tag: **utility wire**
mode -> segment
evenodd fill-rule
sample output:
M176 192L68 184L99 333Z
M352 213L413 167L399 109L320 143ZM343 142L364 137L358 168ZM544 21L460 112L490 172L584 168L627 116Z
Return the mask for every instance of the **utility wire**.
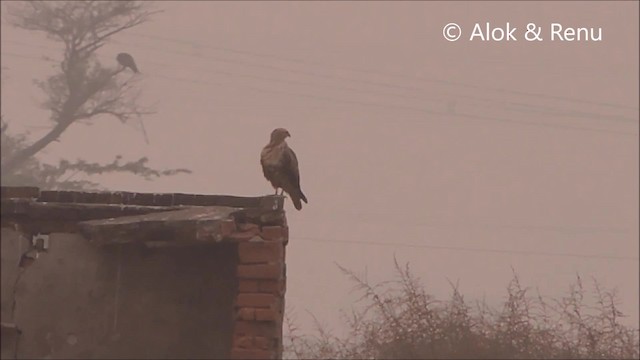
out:
M554 256L597 259L635 261L639 261L640 259L636 257L627 256L605 255L596 255L556 252L550 252L518 250L508 250L484 248L463 247L449 246L442 246L419 244L395 242L363 241L344 240L327 238L296 236L292 240L294 241L298 239L324 243L337 243L367 245L380 246L405 247L442 250L461 251L512 254L521 255L544 256Z
M440 93L435 95L441 100L464 98L477 102L473 106L485 107L496 109L505 109L518 112L529 113L544 113L562 117L587 118L597 120L614 120L635 123L639 122L635 119L616 115L607 115L595 113L588 113L576 111L570 111L516 102L483 98L479 97L460 94L454 94ZM223 74L229 76L251 78L268 81L271 83L283 83L293 85L311 86L315 88L320 87L328 88L332 90L337 89L375 95L392 96L438 103L438 99L421 97L412 95L375 91L337 85L320 84L248 74L242 74L209 68L197 68L199 72L203 71L211 73ZM209 58L184 52L169 51L163 48L150 47L145 45L134 45L139 48L145 48L155 51L167 52L194 58ZM53 48L40 45L25 44L14 40L8 41L21 45L53 49ZM417 87L402 87L408 90L425 92L429 90ZM226 59L212 58L213 61L233 62L238 60L232 59ZM172 67L168 64L148 61L149 63L163 66ZM351 80L339 77L338 79L352 81L364 81L359 79ZM270 66L263 64L248 64L251 66ZM386 86L390 84L373 82L380 86ZM282 71L293 71L289 69L277 68ZM114 40L115 43L119 43L125 45L131 45ZM305 73L314 76L318 76L317 73ZM489 103L486 105L482 105L478 103ZM247 65L244 63L238 63L241 65ZM188 70L194 70L193 66ZM332 76L331 75L320 75L324 76Z
M597 102L588 100L544 94L481 86L459 82L409 75L395 72L391 73L378 70L361 69L352 67L329 64L319 62L285 57L251 51L241 50L218 46L204 45L196 42L179 39L163 37L159 36L139 33L132 33L128 35L140 37L149 38L164 41L184 44L188 44L195 47L203 48L254 56L271 58L283 61L295 62L299 63L325 66L343 69L350 71L403 78L450 85L504 93L510 93L520 95L542 98L553 99L584 104L591 104L609 107L639 110L637 107L603 102Z
M248 62L243 60L224 58L214 56L198 55L187 52L171 50L166 50L166 48L160 48L137 44L134 46L145 48L165 54L168 52L184 56L240 65L245 66L265 68L273 70L329 79L333 79L370 85L382 87L392 88L415 92L427 92L428 90L420 87L394 84L386 82L373 81L334 75L324 74L316 72L285 68L268 64ZM513 103L503 100L498 100L469 95L444 93L441 92L435 96L450 98L463 98L481 102L496 103L503 105L518 105L518 103ZM378 94L404 97L409 98L416 98L422 101L434 101L426 98L411 96L394 93L378 93ZM560 111L559 115L578 117L575 113L564 111ZM592 118L599 119L605 119L610 115L596 114L592 114ZM632 122L637 122L637 120L631 118L616 116L616 120L621 118L625 121ZM344 88L348 90L373 93L371 90L365 90L354 88ZM276 79L272 78L268 81L282 82L284 79ZM483 90L483 87L474 86L475 88ZM439 80L433 82L444 82ZM536 107L533 105L527 105L531 107ZM121 44L128 45L128 44L120 42ZM318 84L311 84L317 87ZM520 112L521 110L516 108Z
M346 223L356 223L382 226L383 224L390 224L407 227L408 226L432 228L459 228L463 226L467 229L486 230L504 230L548 232L553 232L569 234L582 233L595 234L593 233L606 234L628 234L632 232L632 228L598 226L567 226L547 225L525 224L505 224L501 225L497 224L467 222L463 224L431 221L403 221L392 218L392 216L401 216L405 218L409 217L413 214L403 214L394 212L392 213L378 213L374 215L370 214L366 217L349 214L341 214L340 217ZM302 219L298 221L306 222ZM319 219L316 215L315 219Z
M553 123L536 121L518 120L475 115L469 114L433 111L433 110L417 107L393 104L388 104L377 102L370 102L355 100L348 100L310 94L282 91L270 89L265 89L253 86L243 86L259 92L270 93L323 100L326 101L360 105L368 107L372 106L386 108L391 108L415 111L435 115L439 115L474 120L478 120L493 121L538 127L545 127L576 130L614 134L612 135L636 137L639 134L622 131L568 125ZM174 81L179 81L195 83L207 85L244 87L235 84L205 81L181 78L170 76L155 74L155 76ZM425 124L428 121L401 119L402 121L406 121ZM7 55L12 56L15 54L7 53L1 53ZM46 60L36 57L30 58L41 60ZM400 119L388 119L395 121Z
M576 111L571 111L503 100L498 100L475 96L460 94L452 94L439 92L435 95L439 100L461 98L475 101L475 106L494 108L500 108L490 104L493 103L510 110L527 113L542 112L558 116L581 118L587 118L597 120L614 120L634 123L638 123L638 119L615 115L608 115L596 113L588 113ZM174 51L142 45L135 46L165 53L169 52L175 54L194 58L209 59L213 61L219 61L247 66L255 66L318 77L329 78L378 86L398 88L406 90L423 92L430 91L421 87L399 85L344 77L283 68L261 63L257 64L235 59L226 59L201 55L196 55L188 52ZM208 68L204 69L200 68L204 71L222 73L229 76L256 78L256 79L289 84L337 89L369 94L388 96L393 96L430 102L438 102L438 99L415 96L403 94L383 92L372 90L365 90L357 88L304 82L256 75L242 74ZM477 103L489 103L489 105L481 105ZM130 44L119 42L125 45Z

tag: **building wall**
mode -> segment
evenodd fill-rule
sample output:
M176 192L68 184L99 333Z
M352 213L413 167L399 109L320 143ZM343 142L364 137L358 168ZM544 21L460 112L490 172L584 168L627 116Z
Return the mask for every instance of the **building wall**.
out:
M282 326L286 285L285 250L289 233L283 209L284 197L270 196L252 198L216 195L101 192L40 191L36 188L2 187L2 358L206 358L273 359L282 357ZM122 226L103 230L104 246L98 246L91 232L88 236L79 226L88 220L104 219L106 224L117 218L147 214L126 228L128 245L115 243L122 240ZM33 260L34 251L30 244L31 234L21 234L18 230L26 232L44 232L49 234L49 249ZM180 218L151 215L166 206L189 208L190 215ZM159 241L149 227L150 223L174 230L177 225L182 231L169 232L176 241ZM227 207L243 210L225 218L228 211L212 211L223 218L203 221L201 215L211 216L206 207ZM14 323L22 332L20 336L4 336L17 333L7 326ZM157 235L167 235L164 230Z
M1 297L1 320L3 324L14 324L14 318L13 313L14 305L14 285L21 271L19 267L19 260L27 248L28 244L26 238L22 238L18 232L9 228L2 228L0 238L0 265L1 287L0 291ZM15 358L18 335L15 331L3 327L1 337L1 349L0 358L5 359Z
M119 245L96 248L79 235L58 233L50 234L50 248L29 265L16 272L17 245L20 239L14 230L2 229L2 321L12 320L22 330L17 347L17 358L229 358L234 322L234 303L238 283L236 278L237 244L229 243L194 247L149 249L134 245ZM11 311L14 283L8 279L19 275L19 279L15 288L15 309Z

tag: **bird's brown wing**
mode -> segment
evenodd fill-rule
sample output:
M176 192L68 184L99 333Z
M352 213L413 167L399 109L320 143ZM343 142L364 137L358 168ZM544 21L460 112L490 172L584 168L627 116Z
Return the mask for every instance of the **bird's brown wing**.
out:
M274 184L274 179L273 168L267 164L267 160L266 157L268 153L267 153L266 149L264 149L261 154L260 158L260 162L263 172L264 177L269 181L271 182L274 187L276 187L276 184Z
M295 153L292 149L287 146L284 150L280 162L283 170L286 175L288 180L294 187L299 188L300 186L300 182L299 169L297 157Z
M306 197L303 193L300 186L300 177L297 157L294 151L287 146L284 150L281 157L280 162L282 173L286 178L288 185L285 191L291 196L295 206L298 210L301 208L300 199L307 203Z

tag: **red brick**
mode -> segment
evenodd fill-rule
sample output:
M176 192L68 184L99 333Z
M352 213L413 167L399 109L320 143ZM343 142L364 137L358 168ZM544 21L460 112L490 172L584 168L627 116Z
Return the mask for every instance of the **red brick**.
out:
M281 226L263 226L262 229L261 233L261 237L265 240L272 241L280 240L284 240L284 234L283 227Z
M250 336L246 336L236 335L233 340L233 347L236 348L253 348L254 346L254 338Z
M226 237L236 231L236 226L235 221L227 219L220 222L220 232L223 237Z
M258 337L242 335L235 334L233 338L233 348L251 349L270 350L276 350L278 338L271 338L256 336Z
M247 231L243 232L234 232L227 237L235 240L239 242L247 242L255 238L261 239L253 232L251 231Z
M247 320L247 321L256 319L255 318L255 308L244 307L239 309L238 309L236 313L236 318L242 320Z
M275 359L276 355L275 351L262 350L254 349L249 349L233 348L231 351L231 358L234 359Z
M273 322L266 322L244 321L235 321L235 326L234 333L238 335L243 335L260 337L273 338L278 338L280 332L281 322L277 321Z
M258 281L252 280L240 280L239 283L238 288L238 292L246 292L253 293L258 292L259 288L259 286Z
M258 283L258 292L270 293L278 295L284 294L286 289L286 285L284 280L263 280Z
M283 260L283 245L278 242L248 242L244 243L240 243L238 249L240 263L249 263L272 262L279 262Z
M275 341L275 339L271 339L264 337L254 337L253 340L254 347L259 349L268 350L274 350L276 346Z
M262 293L242 293L237 295L236 302L236 306L241 307L259 307L266 308L277 305L277 299L274 295L270 294Z
M243 224L239 224L238 229L241 231L250 231L256 234L256 235L260 233L260 229L258 225L257 224L249 223L241 223Z
M279 313L274 309L256 309L255 312L255 317L256 321L275 321L281 318Z
M273 264L266 264L244 265L238 265L237 270L237 276L242 279L282 279L284 272L282 263L277 263Z

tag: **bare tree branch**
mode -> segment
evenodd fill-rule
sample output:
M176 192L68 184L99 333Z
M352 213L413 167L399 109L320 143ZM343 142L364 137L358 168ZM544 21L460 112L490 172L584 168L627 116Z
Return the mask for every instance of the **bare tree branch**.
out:
M86 176L92 176L107 173L129 173L150 180L163 176L169 176L184 173L192 173L187 169L174 169L158 170L148 166L148 159L144 157L134 161L123 162L122 157L118 155L112 162L102 164L94 162L89 162L80 159L73 162L66 160L60 160L57 165L43 164L33 158L29 158L16 172L9 174L2 172L2 185L36 186L44 189L75 190L100 189L99 184L86 179L71 180L75 175L82 174ZM25 135L12 135L7 133L8 123L3 120L0 129L2 151L0 153L3 159L12 153L25 147L26 139Z
M134 1L30 1L8 5L9 22L22 29L44 32L47 37L64 44L63 59L60 64L61 72L37 84L49 97L42 105L51 111L50 119L55 124L50 131L32 144L21 149L2 162L2 170L11 172L61 136L72 124L80 120L87 120L100 115L110 115L123 122L152 112L137 105L138 96L130 93L132 87L127 82L118 82L118 76L125 68L105 68L98 62L95 52L107 42L113 35L141 24L149 20L152 15L160 12L150 9L148 2Z

